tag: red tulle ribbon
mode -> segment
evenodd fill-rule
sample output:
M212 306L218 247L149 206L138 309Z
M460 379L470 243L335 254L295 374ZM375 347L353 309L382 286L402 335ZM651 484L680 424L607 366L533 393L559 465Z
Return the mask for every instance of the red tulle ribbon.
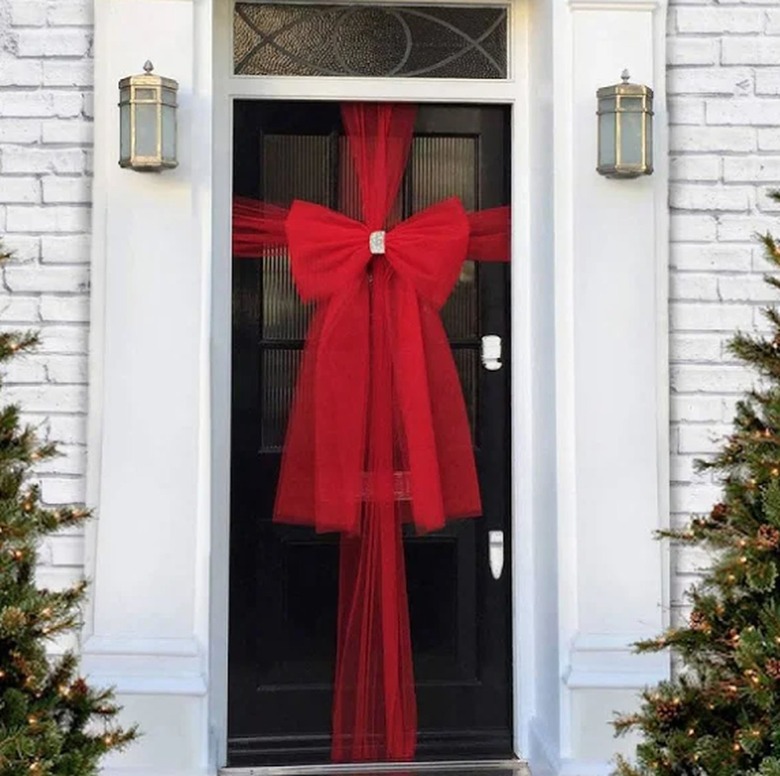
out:
M237 200L234 207L233 244L235 256L259 258L268 247L287 245L296 288L302 299L318 304L309 330L288 425L273 519L341 533L337 662L334 686L332 758L336 761L410 760L416 749L417 720L401 525L409 520L423 533L443 527L447 520L481 514L480 495L465 404L450 346L438 313L452 291L464 259L508 260L509 222L508 207L467 214L457 198L442 201L387 229L408 156L416 110L410 105L347 104L341 110L361 192L362 223L310 202L295 201L289 210L249 200Z

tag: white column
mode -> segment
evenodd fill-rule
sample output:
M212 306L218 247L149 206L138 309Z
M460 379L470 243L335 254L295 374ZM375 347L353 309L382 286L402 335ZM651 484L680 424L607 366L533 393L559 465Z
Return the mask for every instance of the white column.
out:
M639 689L668 675L668 656L632 656L629 643L663 629L668 611L668 571L664 546L653 540L653 531L667 523L668 461L667 298L667 187L665 77L665 4L643 0L553 0L554 217L557 489L558 647L557 675L548 674L539 681L537 704L555 707L544 695L552 691L558 702L558 721L538 716L532 734L532 762L538 772L576 775L610 773L609 759L628 744L615 741L610 724L613 710L633 710ZM632 80L655 88L656 170L652 176L634 180L608 180L596 174L596 88L618 82L623 68L629 68Z
M209 3L192 0L95 0L95 124L96 128L90 395L89 495L98 517L88 541L87 573L94 582L83 650L86 669L96 683L115 684L128 721L138 721L144 735L127 753L112 759L108 767L153 775L202 773L207 761L207 565L202 559L208 548L208 431L207 291L209 208L202 208L203 190L210 190L210 72L199 72L195 19ZM157 73L179 80L179 168L160 174L143 174L118 168L117 79L140 71L147 58L153 61Z

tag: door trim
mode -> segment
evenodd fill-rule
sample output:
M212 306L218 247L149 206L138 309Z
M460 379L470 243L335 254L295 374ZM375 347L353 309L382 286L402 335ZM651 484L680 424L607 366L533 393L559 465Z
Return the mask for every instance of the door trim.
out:
M229 530L230 520L230 468L231 258L230 209L232 186L233 130L233 102L238 99L262 99L400 101L433 103L502 104L511 106L511 151L512 269L510 293L511 319L511 508L513 576L512 582L513 748L518 757L528 750L528 733L534 710L531 704L534 670L534 594L532 509L533 449L531 431L536 425L532 408L530 379L533 351L531 233L525 226L531 222L530 194L531 180L528 51L529 8L523 0L509 1L510 79L499 81L443 79L306 78L232 75L232 0L214 5L214 46L213 249L211 300L211 327L212 509L211 566L210 733L218 766L227 760L227 675ZM256 774L262 770L252 768L222 772Z

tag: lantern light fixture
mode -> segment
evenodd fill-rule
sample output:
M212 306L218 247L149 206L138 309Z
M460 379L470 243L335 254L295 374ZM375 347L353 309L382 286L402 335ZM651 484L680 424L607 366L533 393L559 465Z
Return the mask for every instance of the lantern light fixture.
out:
M598 158L597 171L602 175L612 178L633 178L643 175L650 175L653 171L652 144L653 91L648 86L629 83L630 76L628 70L623 70L621 83L597 89L598 111Z
M119 166L140 171L158 171L177 167L177 103L178 83L174 80L153 74L154 67L148 60L143 67L145 73L124 78L119 81L120 141Z

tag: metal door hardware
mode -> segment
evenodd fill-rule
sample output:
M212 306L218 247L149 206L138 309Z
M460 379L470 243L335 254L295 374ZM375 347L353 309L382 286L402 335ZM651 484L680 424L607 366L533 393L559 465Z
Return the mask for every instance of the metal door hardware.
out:
M481 354L483 366L490 371L496 371L502 368L501 358L502 354L502 340L500 336L494 335L487 335L482 337L482 352Z
M488 540L489 563L492 576L495 580L499 580L502 574L504 562L504 533L500 530L489 531Z

